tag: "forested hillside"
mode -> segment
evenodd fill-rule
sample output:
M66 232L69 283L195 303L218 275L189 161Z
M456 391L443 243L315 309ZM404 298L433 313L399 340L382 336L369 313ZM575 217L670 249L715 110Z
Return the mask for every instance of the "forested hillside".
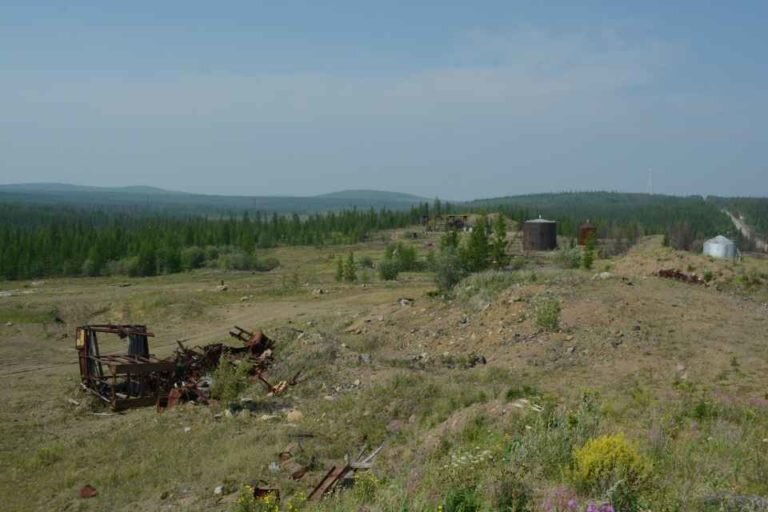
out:
M741 198L743 197L731 198L716 197L707 199L720 205L735 215L739 215L743 217L747 225L754 230L756 234L764 238L768 237L768 198Z
M540 216L557 220L560 234L573 237L579 223L588 220L598 227L600 237L634 239L647 234L666 234L673 246L684 249L690 249L694 243L720 234L740 239L730 220L720 209L718 205L699 196L682 197L659 195L601 192L575 192L575 193L541 194L486 199L465 203L464 208L484 208L490 211L502 210L514 218L533 218Z
M416 196L394 192L363 190L351 190L309 197L287 196L249 196L245 195L231 196L186 193L149 187L121 187L109 188L49 183L0 185L0 203L31 204L58 206L75 206L79 208L108 209L119 209L129 212L140 210L166 215L216 215L256 210L288 214L293 213L306 214L355 208L368 209L406 210L421 203L424 199Z
M88 275L121 274L143 276L175 272L211 265L232 269L269 269L278 263L258 257L258 249L274 247L278 244L295 245L316 245L359 242L374 231L405 226L417 222L423 210L416 208L406 211L372 210L362 211L354 210L301 217L296 214L290 216L268 215L258 212L215 218L117 212L106 210L84 210L68 207L44 207L32 205L0 204L0 276L10 279L65 275Z

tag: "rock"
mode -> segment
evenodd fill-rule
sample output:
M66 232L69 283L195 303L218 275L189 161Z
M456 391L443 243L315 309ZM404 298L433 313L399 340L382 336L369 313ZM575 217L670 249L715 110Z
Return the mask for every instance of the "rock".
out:
M223 485L219 485L215 487L214 491L214 495L215 495L219 496L224 494L224 487Z
M8 327L14 326L13 325L13 323L9 321L4 324Z
M402 426L403 426L401 421L396 419L392 419L387 425L386 429L388 433L394 434L398 433L402 430Z
M410 298L402 298L398 299L398 304L402 306L411 306L415 303L414 299Z
M611 344L614 348L618 348L623 342L623 340L619 339L615 339L611 341Z
M358 361L362 364L367 364L367 365L371 364L372 360L372 358L370 354L366 353L363 353L358 355Z
M184 427L184 433L187 433L191 432L192 428L188 426L186 427Z
M361 385L361 381L358 379L356 379L352 384L353 386L357 388L358 387Z
M225 292L228 290L228 286L223 284L221 285L216 286L216 291L221 292Z
M568 348L567 351L569 354L573 354L575 351L575 346L572 346Z
M92 486L87 484L80 489L79 494L80 498L84 499L96 497L98 495L98 491Z
M242 296L241 298L240 296L240 301L243 302L245 302L249 300L249 297L247 296Z
M292 423L296 423L300 422L303 418L303 413L297 409L293 409L286 414L286 418L288 422Z
M595 274L592 279L594 280L598 279L602 280L606 280L612 278L613 274L609 272L600 272L602 273Z

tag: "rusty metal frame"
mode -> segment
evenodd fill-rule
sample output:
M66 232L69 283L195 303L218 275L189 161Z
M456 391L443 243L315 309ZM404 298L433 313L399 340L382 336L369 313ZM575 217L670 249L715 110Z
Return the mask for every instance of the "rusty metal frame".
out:
M78 352L82 388L110 406L114 410L153 405L166 396L172 385L176 364L174 360L156 358L154 355L118 354L101 355L99 348L98 334L115 334L122 338L133 336L141 338L148 349L147 338L155 335L143 325L124 325L102 324L81 326L76 329L76 348Z

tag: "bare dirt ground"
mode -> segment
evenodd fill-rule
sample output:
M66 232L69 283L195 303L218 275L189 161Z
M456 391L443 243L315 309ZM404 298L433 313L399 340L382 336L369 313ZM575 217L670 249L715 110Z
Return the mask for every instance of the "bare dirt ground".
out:
M749 271L767 271L764 260L728 263L662 248L658 237L642 241L625 256L597 262L595 271L554 269L545 256L534 258L516 281L495 294L448 300L427 296L433 287L429 273L403 274L397 282L381 282L371 273L368 284L339 284L334 281L335 258L351 248L294 248L275 251L283 267L267 274L205 272L144 279L91 278L2 283L0 302L0 377L5 403L0 410L0 494L5 497L3 510L227 510L233 497L213 495L215 486L261 479L290 491L307 490L328 464L362 443L391 437L391 421L398 420L404 433L381 456L378 467L394 476L410 472L415 483L426 470L413 461L429 455L479 413L501 417L516 412L503 395L509 387L527 384L563 403L590 388L611 399L617 409L636 407L637 395L659 403L676 394L680 383L696 383L732 401L766 403L768 308L763 284L744 292L728 284ZM142 322L154 329L153 352L167 357L180 339L191 346L225 340L232 325L263 329L278 341L276 378L304 368L309 379L281 398L267 399L258 385L247 392L264 410L244 418L216 419L221 407L184 407L159 415L151 408L114 415L95 415L79 390L73 335L75 326L87 322ZM268 469L276 454L297 434L307 434L303 445L316 463L303 481L295 482ZM531 304L543 293L556 295L563 306L559 330L550 333L537 326ZM714 275L710 285L691 285L655 277L661 267ZM382 256L382 242L355 246L356 255ZM100 490L99 498L80 500L76 491L88 482ZM287 411L301 410L301 419L287 421ZM477 393L489 395L487 401L471 402ZM124 350L119 341L104 348ZM223 279L228 291L216 291ZM627 422L626 431L640 428Z

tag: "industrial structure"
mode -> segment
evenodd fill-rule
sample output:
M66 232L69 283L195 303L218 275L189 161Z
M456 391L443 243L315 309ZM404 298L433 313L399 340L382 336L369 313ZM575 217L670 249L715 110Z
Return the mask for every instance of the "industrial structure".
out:
M587 240L591 237L597 237L597 232L596 227L587 220L584 224L579 225L578 230L578 246L586 246Z
M721 235L715 237L704 242L703 247L703 254L714 258L723 259L735 259L738 255L738 251L734 242L731 240Z
M540 218L527 221L523 224L523 249L527 251L542 251L553 250L557 248L557 222Z

